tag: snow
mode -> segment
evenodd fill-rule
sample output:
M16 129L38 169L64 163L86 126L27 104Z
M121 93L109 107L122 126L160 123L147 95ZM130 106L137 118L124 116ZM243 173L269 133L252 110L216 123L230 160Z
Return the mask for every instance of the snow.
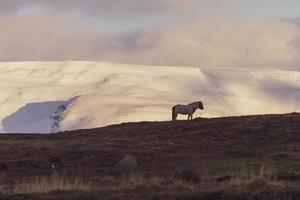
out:
M29 133L32 132L53 132L53 124L51 120L51 116L55 113L52 112L55 111L60 105L64 105L68 103L67 102L61 101L53 101L51 102L33 103L29 103L25 106L21 108L16 112L9 116L3 119L2 123L5 128L11 132L18 132L20 131Z
M216 117L238 115L281 113L296 112L300 110L299 102L300 98L300 73L295 71L285 71L274 69L201 69L188 67L144 66L82 61L74 61L70 62L14 62L0 63L0 122L0 132L17 133L23 132L40 133L47 133L66 130L100 127L117 123L139 121L162 121L171 119L171 106L180 103L185 104L200 100L204 102L205 111L197 111L195 117ZM67 106L66 110L56 110L63 105Z

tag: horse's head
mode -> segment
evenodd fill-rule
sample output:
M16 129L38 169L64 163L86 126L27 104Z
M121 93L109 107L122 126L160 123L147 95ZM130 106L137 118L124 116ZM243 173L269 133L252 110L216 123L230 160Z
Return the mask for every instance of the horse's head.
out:
M204 108L203 104L200 100L200 102L198 102L198 105L199 109L203 110Z

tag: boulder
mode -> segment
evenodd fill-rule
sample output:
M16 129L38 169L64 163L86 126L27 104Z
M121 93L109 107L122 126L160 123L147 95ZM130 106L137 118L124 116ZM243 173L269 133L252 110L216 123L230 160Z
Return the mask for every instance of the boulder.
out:
M137 161L134 156L133 156L129 154L126 155L118 162L116 166L121 169L124 170L133 170L137 169L138 165Z

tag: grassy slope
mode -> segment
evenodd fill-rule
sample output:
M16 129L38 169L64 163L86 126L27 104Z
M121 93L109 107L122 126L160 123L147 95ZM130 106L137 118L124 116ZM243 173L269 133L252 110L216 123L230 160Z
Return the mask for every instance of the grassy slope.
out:
M113 167L123 155L130 153L136 157L139 165L136 174L149 174L167 179L179 168L186 168L195 170L203 176L206 183L201 183L200 189L195 190L185 189L177 191L176 187L159 189L159 186L135 189L121 189L116 192L112 192L108 189L104 191L89 192L89 199L111 196L113 198L131 199L148 196L151 200L157 195L165 198L169 198L194 195L198 197L205 195L205 191L212 189L222 190L223 185L218 185L211 180L216 177L238 173L258 172L262 167L278 172L300 174L300 114L288 114L286 115L274 115L235 117L214 119L198 119L191 121L163 122L145 122L124 124L89 130L81 130L50 135L0 135L0 162L7 165L9 171L1 170L1 186L13 185L23 180L30 180L34 177L51 175L55 172L50 166L48 160L52 158L59 159L61 163L57 165L56 172L65 177L78 177L86 179L93 185L101 188L112 185L120 179L120 172ZM84 198L80 195L88 196L83 192L69 192L69 199ZM54 199L64 194L57 192L50 194ZM293 190L288 193L298 195L297 190ZM47 195L42 197L51 198ZM22 195L17 197L23 199Z

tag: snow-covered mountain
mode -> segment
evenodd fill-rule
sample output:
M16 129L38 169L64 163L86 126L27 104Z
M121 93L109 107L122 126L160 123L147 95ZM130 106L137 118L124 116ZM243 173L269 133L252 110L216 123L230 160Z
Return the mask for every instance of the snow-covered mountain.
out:
M202 69L186 67L162 67L129 65L94 62L73 61L75 62L24 62L0 63L0 132L20 132L47 133L65 130L96 127L125 122L138 121L150 121L171 120L171 108L174 104L191 102L200 100L204 102L205 111L197 111L196 116L212 117L234 115L296 112L300 110L300 73L295 71L282 71L274 69L261 70L257 69Z

